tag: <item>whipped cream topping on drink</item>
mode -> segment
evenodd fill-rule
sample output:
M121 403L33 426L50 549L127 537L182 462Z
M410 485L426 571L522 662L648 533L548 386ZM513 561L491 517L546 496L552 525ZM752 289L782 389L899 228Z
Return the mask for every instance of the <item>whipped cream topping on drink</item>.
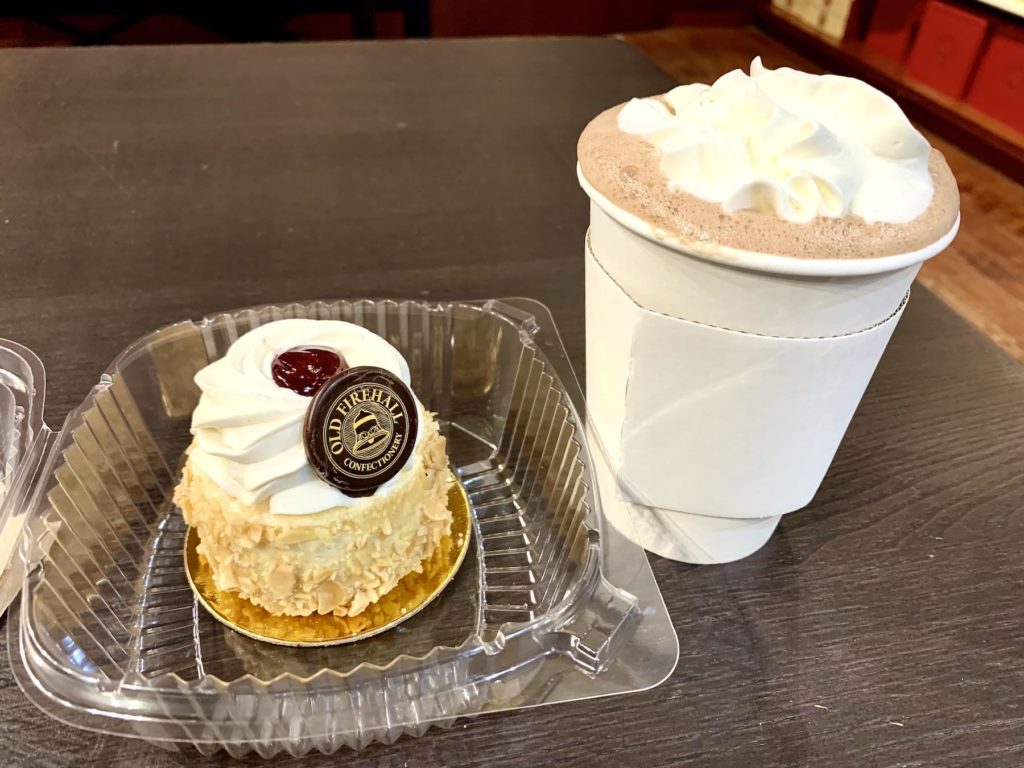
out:
M934 195L928 165L931 148L892 99L859 80L831 75L816 76L789 69L767 70L756 57L748 75L735 69L711 85L695 84L677 87L660 98L632 99L618 114L618 127L626 133L639 134L662 151L660 168L669 181L669 186L720 204L727 213L743 209L770 211L787 220L805 222L817 216L835 217L854 214L868 221L907 222L923 213Z
M313 514L334 507L350 506L366 500L351 497L321 479L308 464L303 434L304 420L312 399L275 382L273 367L278 356L296 348L309 347L336 351L349 367L374 366L388 370L408 385L410 381L409 367L401 354L383 338L362 327L342 321L288 319L267 323L241 336L231 346L224 357L201 369L194 378L202 393L191 422L195 442L190 457L193 464L212 479L222 490L249 506L269 497L269 511L273 514ZM376 494L386 493L399 479L405 470L378 487ZM422 425L416 437L417 447L422 437ZM422 417L422 404L416 406Z
M597 117L584 131L578 147L581 176L610 203L649 223L655 236L675 239L701 253L720 247L808 258L862 258L911 252L937 241L951 229L960 210L956 184L943 158L910 123L893 99L858 80L830 75L818 76L787 69L768 70L755 58L749 75L737 69L710 85L684 85L655 98L634 99Z

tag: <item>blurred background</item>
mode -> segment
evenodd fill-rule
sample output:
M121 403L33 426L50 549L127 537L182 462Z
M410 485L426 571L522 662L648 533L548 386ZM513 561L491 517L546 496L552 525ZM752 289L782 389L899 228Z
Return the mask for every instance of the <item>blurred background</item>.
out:
M502 35L596 35L656 28L685 23L697 16L706 21L738 23L749 17L754 4L735 0L631 0L395 0L354 0L347 2L303 2L269 3L261 8L211 7L215 4L120 2L51 2L3 3L0 39L7 45L67 45L189 43Z
M1018 359L1024 362L1024 0L362 0L234 5L127 2L42 2L0 4L0 46L78 46L229 43L539 35L621 35L680 82L710 82L732 68L746 68L754 56L762 55L768 67L791 66L814 72L826 71L860 78L892 96L946 156L961 186L963 224L958 238L947 254L926 264L919 279Z
M7 2L0 5L0 46L42 46L180 44L524 35L608 35L678 27L740 27L757 24L799 50L814 54L837 55L888 75L935 90L933 95L961 102L1021 134L1024 129L1024 0L642 0L346 0L327 2L268 3L262 7L188 3L94 2Z
M597 35L654 28L683 23L696 14L708 21L741 23L749 14L753 4L732 0L631 0L510 0L352 0L337 2L305 2L269 3L260 8L216 7L212 4L115 2L51 2L4 3L0 37L6 45L64 45L192 43L504 35Z

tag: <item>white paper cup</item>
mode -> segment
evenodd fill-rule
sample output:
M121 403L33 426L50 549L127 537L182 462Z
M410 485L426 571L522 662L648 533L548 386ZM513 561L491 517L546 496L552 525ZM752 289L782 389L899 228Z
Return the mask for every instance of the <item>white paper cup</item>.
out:
M816 492L902 312L911 282L923 261L949 245L958 225L931 247L910 254L863 260L807 260L727 250L711 258L694 255L671 242L654 239L649 225L614 207L581 178L581 183L593 200L586 252L587 326L587 401L591 438L608 465L602 496L618 499L608 515L615 525L651 551L685 562L725 562L749 555L768 540L781 515L806 506Z
M729 562L743 558L761 548L768 541L782 516L752 519L739 519L694 515L633 505L617 494L615 473L605 464L597 462L597 477L602 497L605 516L621 533L651 552L673 560L694 564L712 564Z

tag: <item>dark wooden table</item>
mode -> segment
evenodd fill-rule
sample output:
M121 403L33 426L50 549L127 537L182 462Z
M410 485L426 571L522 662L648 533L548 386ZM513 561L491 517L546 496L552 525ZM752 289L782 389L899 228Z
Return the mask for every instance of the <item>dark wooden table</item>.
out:
M304 298L374 295L444 298L528 295L549 304L579 369L583 366L583 242L588 208L574 176L574 140L589 117L615 102L668 88L670 82L628 45L607 39L0 52L0 333L37 349L50 371L49 422L58 424L123 346L158 325L234 306ZM483 718L363 753L308 757L302 765L468 765L955 766L1024 764L1024 370L919 286L823 486L811 508L786 518L766 548L739 564L694 568L654 558L654 566L681 639L682 658L670 681L648 693ZM227 763L169 754L143 743L81 732L45 718L22 698L3 657L0 667L0 762L6 766L171 766Z

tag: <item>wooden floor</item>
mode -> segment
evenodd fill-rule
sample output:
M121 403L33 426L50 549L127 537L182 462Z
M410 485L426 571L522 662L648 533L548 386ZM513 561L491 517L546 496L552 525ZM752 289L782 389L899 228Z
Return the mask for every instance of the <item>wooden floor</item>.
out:
M925 264L920 274L920 281L1020 361L1024 362L1024 187L932 133L924 131L930 142L943 152L958 181L961 197L961 228L955 241L947 251ZM822 68L757 30L744 28L678 28L629 35L625 38L643 50L660 67L681 82L710 82L734 68L747 69L753 57L761 55L767 67L789 66L816 73Z

